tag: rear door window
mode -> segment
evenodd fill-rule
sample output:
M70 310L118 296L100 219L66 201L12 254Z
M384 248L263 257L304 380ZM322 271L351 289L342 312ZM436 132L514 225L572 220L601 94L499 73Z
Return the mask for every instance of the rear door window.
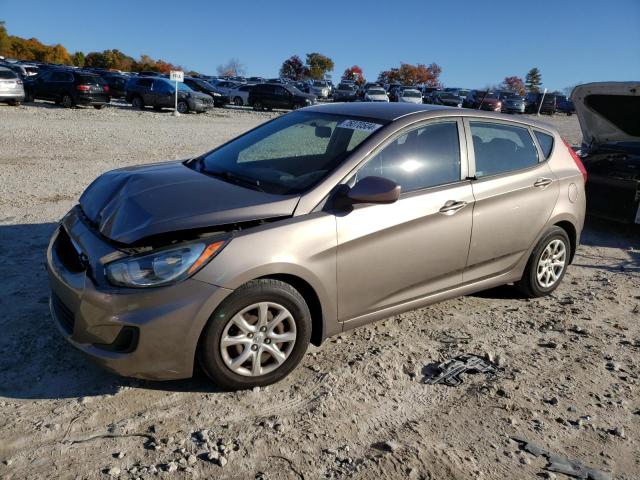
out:
M551 153L553 148L554 142L553 136L547 134L540 131L534 131L537 140L540 146L545 159L548 159Z
M470 125L475 155L476 177L483 177L516 171L536 165L539 161L537 149L527 128L512 125L475 121L471 121Z
M150 79L140 79L137 81L137 85L141 87L148 88L150 88L152 84L152 80Z

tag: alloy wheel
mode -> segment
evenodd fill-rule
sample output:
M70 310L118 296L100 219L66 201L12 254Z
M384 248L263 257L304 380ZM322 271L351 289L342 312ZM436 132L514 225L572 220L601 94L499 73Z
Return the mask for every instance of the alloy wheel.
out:
M253 377L265 375L279 368L288 358L293 350L297 336L296 325L294 318L287 308L277 303L271 302L259 302L244 308L233 316L224 327L220 343L220 352L225 365L233 372L239 375Z
M544 249L539 259L536 272L537 280L541 287L546 288L550 288L558 281L562 274L566 263L566 247L563 241L559 239L554 239Z

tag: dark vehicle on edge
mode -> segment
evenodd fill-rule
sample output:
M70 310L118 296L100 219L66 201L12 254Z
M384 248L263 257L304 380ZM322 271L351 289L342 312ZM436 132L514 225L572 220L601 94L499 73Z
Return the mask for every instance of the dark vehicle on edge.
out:
M578 153L588 174L588 180L586 184L587 213L619 222L640 224L640 82L601 82L576 86L570 98L574 104L583 134L583 143Z
M462 107L462 103L463 101L461 97L453 93L444 91L437 91L431 93L430 98L430 103L437 105L442 105L460 108Z
M125 88L128 81L130 77L114 72L105 72L100 74L101 78L108 84L109 88L109 92L112 98L123 98L125 95Z
M553 115L556 111L556 95L548 93L530 92L525 97L525 113L537 113Z
M502 108L502 103L499 98L499 94L495 92L483 90L471 90L468 94L463 103L463 107L467 108L490 111L496 111L500 112Z
M125 98L128 103L131 103L134 109L143 109L149 105L159 112L163 108L175 108L175 83L166 78L152 77L135 77L130 79L126 86L126 93ZM178 94L177 109L179 113L187 113L192 111L198 113L202 113L214 107L213 99L208 95L193 90L183 83L178 83Z
M191 77L185 77L183 82L193 90L210 96L213 100L215 107L223 107L230 102L230 98L223 90L219 89L202 79Z
M31 102L37 99L53 101L57 104L69 108L79 105L87 105L99 109L110 102L110 92L108 84L98 75L80 70L60 69L51 69L44 72L34 77L24 79L25 101Z
M313 95L304 93L291 85L264 83L266 84L258 84L253 87L249 93L248 102L255 110L270 110L274 108L283 109L296 109L315 104L317 98Z
M565 96L561 95L556 97L556 111L561 113L565 113L567 116L571 116L572 114L576 113L575 107L572 101Z

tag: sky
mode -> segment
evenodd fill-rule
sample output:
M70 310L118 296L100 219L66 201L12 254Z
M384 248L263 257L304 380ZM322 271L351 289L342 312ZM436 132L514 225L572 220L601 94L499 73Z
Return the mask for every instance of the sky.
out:
M99 51L116 48L134 57L145 54L207 74L215 74L217 66L232 58L240 60L249 76L276 77L282 61L295 54L304 59L307 52L320 52L335 61L333 78L337 80L345 69L357 63L367 79L375 80L380 71L405 63L438 63L442 68L441 81L447 86L478 88L498 84L508 75L524 76L532 66L541 69L543 87L555 90L586 82L612 80L640 80L640 0L544 0L523 2L498 0L416 1L387 2L347 0L296 1L256 0L216 2L212 1L116 0L93 2L70 0L0 0L0 20L4 20L10 34L29 38L34 37L47 44L61 43L70 51Z

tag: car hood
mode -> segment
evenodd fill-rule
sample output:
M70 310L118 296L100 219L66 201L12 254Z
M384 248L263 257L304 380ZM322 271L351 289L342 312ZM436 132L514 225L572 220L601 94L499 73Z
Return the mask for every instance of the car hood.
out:
M292 215L300 197L274 195L239 186L199 173L180 162L167 162L156 164L130 167L107 172L96 179L80 197L80 206L87 217L105 237L122 244L132 244L148 237L182 230L197 229Z
M576 86L571 96L581 126L584 144L599 144L615 142L640 142L640 82L600 82Z

